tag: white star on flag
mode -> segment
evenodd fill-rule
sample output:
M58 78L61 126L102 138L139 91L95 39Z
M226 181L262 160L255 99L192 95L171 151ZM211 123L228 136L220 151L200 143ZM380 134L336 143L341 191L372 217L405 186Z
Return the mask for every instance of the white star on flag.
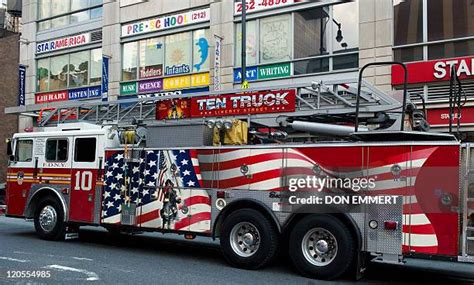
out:
M107 202L106 206L109 208L114 206L114 204L110 201L108 202Z
M156 161L150 160L151 161L147 164L151 167L156 166Z

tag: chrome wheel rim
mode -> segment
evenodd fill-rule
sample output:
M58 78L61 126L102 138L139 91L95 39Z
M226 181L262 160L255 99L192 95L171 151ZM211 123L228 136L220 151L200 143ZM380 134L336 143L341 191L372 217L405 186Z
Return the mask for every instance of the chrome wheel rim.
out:
M303 238L301 246L305 259L312 264L316 266L325 266L331 263L335 258L337 254L338 248L337 240L331 232L323 228L313 228L307 232Z
M47 232L51 232L54 228L57 222L57 215L56 211L52 206L48 205L41 210L39 217L39 224L42 229L43 230Z
M240 222L233 227L230 234L230 243L232 248L235 253L242 257L250 257L256 253L260 245L260 234L256 226L251 223L247 222Z

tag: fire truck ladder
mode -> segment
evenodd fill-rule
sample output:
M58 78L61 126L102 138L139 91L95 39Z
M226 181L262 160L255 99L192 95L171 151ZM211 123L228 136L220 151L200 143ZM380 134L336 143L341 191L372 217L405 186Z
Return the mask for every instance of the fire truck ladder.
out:
M156 120L156 107L158 102L163 100L188 98L202 96L217 96L225 94L238 94L262 91L296 89L296 101L295 112L264 114L249 114L232 116L236 118L245 119L264 126L273 127L279 126L278 117L292 118L339 118L343 117L355 121L355 115L357 110L361 121L365 118L373 118L376 114L385 113L397 116L397 122L401 122L401 111L402 103L371 85L365 80L361 81L360 88L359 107L357 108L358 79L349 80L335 80L322 82L312 82L308 84L280 85L263 88L239 89L168 96L127 99L106 102L100 101L78 101L56 102L39 105L32 105L6 108L5 113L10 114L18 114L35 117L39 127L52 126L67 122L86 122L100 125L105 124L129 124L134 121L140 121L150 126L176 124L180 125L201 124L210 118L197 118L161 120Z
M474 144L464 144L462 150L462 168L461 172L462 178L462 196L460 200L462 209L461 210L462 235L461 246L461 256L457 259L464 262L474 262L474 158L473 154L474 148Z

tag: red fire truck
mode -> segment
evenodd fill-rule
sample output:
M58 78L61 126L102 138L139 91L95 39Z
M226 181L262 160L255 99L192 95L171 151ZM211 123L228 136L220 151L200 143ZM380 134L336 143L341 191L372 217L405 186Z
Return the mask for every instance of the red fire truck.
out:
M113 232L153 231L183 234L190 238L200 235L219 238L224 257L231 265L248 269L257 269L269 263L282 248L287 248L293 265L305 276L322 279L334 279L345 273L362 274L368 260L389 263L402 263L405 256L433 257L460 262L473 262L473 201L471 144L460 144L454 135L429 133L422 113L407 101L407 96L400 102L358 79L268 89L198 94L187 100L185 96L140 99L135 102L95 103L59 107L40 122L37 132L15 134L10 144L6 202L6 216L32 219L39 237L51 240L77 237L80 225L102 226ZM167 100L172 120L161 117L163 99ZM75 122L66 123L65 108L85 116L74 116Z

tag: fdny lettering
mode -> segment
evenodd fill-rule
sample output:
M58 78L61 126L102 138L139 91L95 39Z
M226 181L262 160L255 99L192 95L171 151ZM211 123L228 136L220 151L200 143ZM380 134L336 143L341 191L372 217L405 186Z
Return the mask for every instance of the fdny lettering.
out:
M56 162L44 162L43 165L43 167L51 167L62 168L66 167L66 163Z
M73 47L85 44L89 42L90 40L90 34L83 34L79 35L63 38L50 41L37 44L36 51L36 53L40 53L49 52L53 51L70 47Z
M453 66L457 67L457 76L470 76L474 75L474 58L470 59L452 60L442 61L436 62L434 66L434 77L438 79L442 79L449 75Z

